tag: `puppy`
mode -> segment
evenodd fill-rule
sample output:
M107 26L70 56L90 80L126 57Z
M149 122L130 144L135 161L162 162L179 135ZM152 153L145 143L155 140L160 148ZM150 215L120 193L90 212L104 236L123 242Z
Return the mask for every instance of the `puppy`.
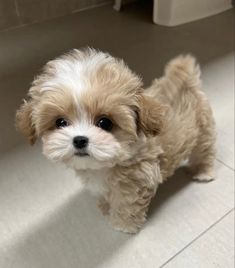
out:
M122 60L116 59L108 54L91 49L82 51L75 50L47 63L42 73L34 81L29 91L28 96L17 112L16 117L16 123L18 128L28 139L33 145L38 137L42 138L44 155L51 160L61 162L74 169L89 190L98 197L100 207L104 214L108 214L110 222L115 229L130 233L136 233L142 226L146 220L146 215L151 200L154 196L159 185L172 175L183 160L187 159L193 178L202 181L211 181L214 177L215 143L215 125L211 109L205 94L201 91L200 70L193 57L189 55L176 57L166 66L164 77L154 80L151 86L144 90L141 79L128 68Z

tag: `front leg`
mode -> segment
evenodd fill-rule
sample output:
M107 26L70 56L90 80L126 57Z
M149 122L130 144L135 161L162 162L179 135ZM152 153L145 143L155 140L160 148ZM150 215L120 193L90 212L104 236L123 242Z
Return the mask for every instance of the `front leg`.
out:
M119 167L114 174L116 178L111 178L111 185L109 201L110 207L110 222L113 227L117 230L122 231L128 233L136 233L142 226L146 222L146 217L150 202L152 198L155 194L158 184L162 181L160 172L159 167L156 163L142 162L143 163L130 167Z
M142 226L145 222L148 209L151 199L153 196L154 191L148 190L145 196L141 194L136 195L136 194L130 193L129 197L122 195L119 196L120 199L115 201L115 204L111 204L110 211L110 222L113 228L119 231L122 231L128 233L136 233Z

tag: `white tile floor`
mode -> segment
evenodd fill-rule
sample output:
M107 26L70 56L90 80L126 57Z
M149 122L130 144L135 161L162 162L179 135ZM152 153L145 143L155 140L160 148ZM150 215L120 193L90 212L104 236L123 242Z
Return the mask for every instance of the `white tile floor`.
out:
M205 90L212 104L218 127L218 155L216 163L217 180L210 183L200 183L192 182L182 170L177 171L174 177L161 186L152 204L148 221L143 230L138 234L133 236L114 231L110 228L105 219L96 208L95 199L83 192L79 181L70 170L66 170L63 166L53 164L47 161L40 153L40 144L32 148L26 145L20 145L3 154L0 159L0 268L124 268L128 267L139 268L148 268L165 267L182 268L186 267L205 268L216 267L227 268L234 267L234 52L229 52L221 56L214 58L203 65L203 78Z

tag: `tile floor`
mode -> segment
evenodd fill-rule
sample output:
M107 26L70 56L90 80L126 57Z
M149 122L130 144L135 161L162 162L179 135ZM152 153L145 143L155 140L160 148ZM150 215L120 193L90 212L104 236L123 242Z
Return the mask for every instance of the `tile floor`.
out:
M234 11L231 10L207 19L172 28L167 28L151 24L151 11L146 7L131 4L121 13L114 12L110 6L95 9L39 24L0 33L0 88L1 92L0 105L0 228L0 267L11 268L127 268L187 267L204 268L217 267L230 268L234 267L234 35ZM165 62L177 54L184 52L190 52L196 55L202 65L204 88L212 104L218 127L218 154L216 163L217 181L203 184L193 182L181 169L161 187L152 203L148 222L140 233L133 236L113 231L96 208L95 200L83 192L79 181L70 170L66 170L61 166L50 163L40 154L40 143L34 147L26 146L14 128L14 112L28 88L33 77L45 62L67 50L74 47L78 48L88 45L107 51L117 56L124 58L135 71L143 75L145 83L149 84L154 77L160 75Z

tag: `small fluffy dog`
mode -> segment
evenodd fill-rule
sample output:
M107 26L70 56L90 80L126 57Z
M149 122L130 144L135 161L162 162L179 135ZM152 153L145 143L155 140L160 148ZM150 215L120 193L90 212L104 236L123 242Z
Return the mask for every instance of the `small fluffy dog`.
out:
M215 125L211 109L205 94L201 91L200 70L193 57L189 55L176 57L166 66L164 77L154 80L149 88L143 90L141 79L128 68L122 60L116 59L108 54L91 49L82 51L75 50L47 63L42 74L35 79L28 93L28 98L17 111L16 122L18 127L33 145L37 137L42 137L43 152L50 160L62 162L74 169L91 191L98 196L99 206L104 214L108 214L112 226L118 230L130 233L136 233L146 220L146 215L151 200L154 196L159 185L173 174L183 160L187 159L194 178L204 182L214 179L213 167L215 158Z

